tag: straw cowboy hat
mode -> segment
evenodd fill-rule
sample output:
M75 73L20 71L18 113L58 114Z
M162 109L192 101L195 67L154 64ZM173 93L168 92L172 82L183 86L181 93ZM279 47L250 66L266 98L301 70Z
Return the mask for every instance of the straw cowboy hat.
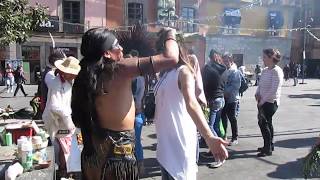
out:
M79 71L81 70L81 66L79 64L80 61L74 57L70 56L66 58L65 58L62 60L57 60L54 64L56 68L65 73L69 74L78 75Z

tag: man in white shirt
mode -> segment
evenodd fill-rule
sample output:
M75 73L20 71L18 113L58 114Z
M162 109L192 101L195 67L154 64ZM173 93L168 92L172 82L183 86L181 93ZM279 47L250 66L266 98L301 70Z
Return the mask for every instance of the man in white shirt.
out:
M72 85L73 79L75 79L80 70L79 60L73 57L69 57L62 60L58 60L54 63L58 71L56 77L53 71L49 71L45 78L45 82L48 88L48 94L47 98L46 107L42 116L43 120L52 140L59 140L54 142L55 148L59 154L56 158L60 167L59 166L59 170L66 170L66 163L70 154L71 145L72 141L72 136L76 130L75 126L72 121L71 116L71 103Z

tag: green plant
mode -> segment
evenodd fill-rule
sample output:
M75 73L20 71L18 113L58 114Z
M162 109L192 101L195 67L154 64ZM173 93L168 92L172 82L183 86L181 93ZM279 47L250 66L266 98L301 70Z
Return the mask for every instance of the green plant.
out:
M210 109L205 107L202 107L202 110L204 114L207 121L209 121L210 115Z
M304 160L303 171L305 179L309 178L310 177L316 177L320 175L320 143L313 147L310 153L306 156Z
M47 19L46 7L39 4L32 6L28 5L28 0L6 0L4 1L0 1L0 45L8 45L13 42L21 43L25 42L33 30L42 22Z

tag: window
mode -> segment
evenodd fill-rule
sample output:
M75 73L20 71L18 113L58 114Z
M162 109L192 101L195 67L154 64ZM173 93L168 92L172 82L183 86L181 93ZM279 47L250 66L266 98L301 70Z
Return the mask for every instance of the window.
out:
M0 46L0 61L3 60L5 60L7 56L6 48L4 46Z
M64 32L73 33L83 33L84 31L84 26L79 24L69 24L72 23L83 23L81 19L80 18L80 9L81 9L80 5L80 1L76 1L64 0L63 3L63 21L67 23L64 23L63 26L63 30Z
M40 59L40 47L38 46L22 46L22 55L24 60L31 61L35 61L33 60L39 61Z
M63 1L63 19L65 22L76 23L80 23L80 2L78 1Z
M225 8L224 13L224 24L223 33L228 34L239 34L239 32L240 32L238 28L240 27L241 19L241 13L239 8Z
M268 33L272 36L277 36L279 35L279 31L276 30L279 29L283 27L284 21L283 15L281 11L270 11L269 14L268 19L269 25L269 29L272 30Z
M181 15L184 21L185 20L189 22L183 22L183 32L194 32L195 30L195 26L196 25L192 24L194 22L195 16L195 9L191 8L188 8L186 7L182 9L182 15ZM191 23L187 23L190 22L191 22Z
M282 4L282 0L272 0L272 3L275 4Z
M168 19L172 20L175 18L172 18L176 15L175 10L175 0L159 0L158 3L158 10L157 14L158 18L158 21L163 23L164 22L168 22L169 25Z
M129 25L133 25L137 23L138 23L142 24L143 22L143 4L139 3L128 3L128 23Z

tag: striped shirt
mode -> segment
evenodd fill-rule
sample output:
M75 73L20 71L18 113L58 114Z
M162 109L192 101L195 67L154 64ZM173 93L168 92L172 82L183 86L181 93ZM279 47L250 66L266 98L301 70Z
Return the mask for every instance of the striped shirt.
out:
M263 69L262 73L260 78L259 85L256 91L256 95L260 95L261 99L258 105L262 105L266 102L273 103L276 101L278 106L280 103L281 87L283 83L283 77L284 77L282 69L278 66L276 65L275 67L271 69L267 68Z

